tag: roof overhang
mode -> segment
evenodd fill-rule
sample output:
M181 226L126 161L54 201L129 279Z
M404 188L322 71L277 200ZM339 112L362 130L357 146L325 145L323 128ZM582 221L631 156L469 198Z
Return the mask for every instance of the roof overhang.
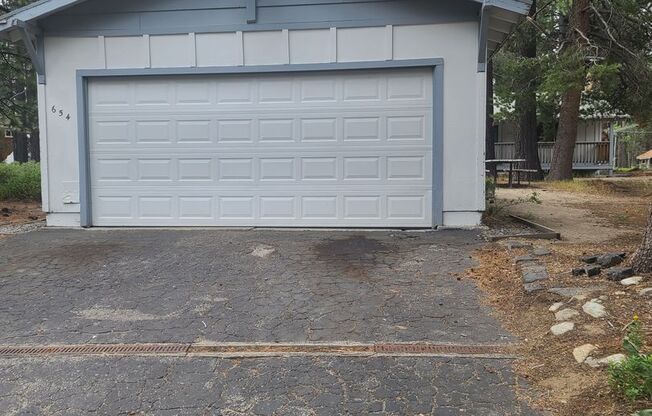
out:
M514 28L529 12L532 5L532 0L471 0L477 3L481 3L480 26L478 58L478 71L484 72L488 59ZM8 40L12 42L24 41L30 55L39 55L37 40L39 34L38 25L39 20L73 6L86 0L40 0L0 17L0 39ZM28 46L26 39L31 39ZM248 9L251 2L247 1Z
M58 12L85 0L40 0L13 11L0 17L0 38L10 40L12 40L11 33L14 32L17 22L33 22Z
M478 71L485 72L487 62L493 53L514 29L529 13L532 6L532 0L484 0L481 9L478 60Z

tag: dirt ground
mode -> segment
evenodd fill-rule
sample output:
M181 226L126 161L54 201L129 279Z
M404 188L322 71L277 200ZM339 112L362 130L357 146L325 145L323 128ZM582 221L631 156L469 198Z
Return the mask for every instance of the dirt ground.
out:
M528 188L509 189L499 188L496 194L498 205L505 207L490 222L502 222L510 213L522 216L552 228L562 234L562 241L525 240L535 247L547 247L553 254L541 258L550 276L545 287L580 287L587 292L579 298L565 298L544 290L527 295L522 289L521 275L514 262L515 257L528 253L527 249L508 250L504 244L494 243L476 254L479 265L470 271L470 276L477 280L487 294L486 301L506 328L520 337L522 341L516 368L518 375L526 379L531 388L526 398L535 407L555 415L629 415L638 410L652 408L652 403L631 403L615 395L609 387L607 371L576 362L572 354L574 347L590 343L598 348L590 355L599 358L619 352L625 327L637 313L648 334L648 346L652 344L649 330L652 326L652 297L642 297L638 292L643 288L652 287L652 276L647 276L642 284L627 287L604 278L572 277L571 268L580 266L579 256L624 251L630 258L640 242L647 218L648 207L652 201L652 177L577 180L573 183L538 183ZM562 336L552 336L549 328L556 323L554 314L548 310L554 302L565 302L562 308L573 308L581 313L575 320L575 330ZM602 297L609 316L604 319L595 319L582 312L582 306L587 300Z
M581 243L591 243L606 242L624 238L636 238L646 224L648 207L652 201L652 177L630 178L588 179L578 180L576 185L537 183L528 188L499 188L495 196L500 200L511 200L526 199L534 193L541 203L522 203L508 207L510 213L530 219L561 232L563 239L568 242Z
M0 201L0 225L5 225L23 223L27 222L45 220L45 213L42 212L40 202L27 202L5 201Z
M44 225L45 215L42 211L40 202L1 201L0 202L0 239L12 234Z

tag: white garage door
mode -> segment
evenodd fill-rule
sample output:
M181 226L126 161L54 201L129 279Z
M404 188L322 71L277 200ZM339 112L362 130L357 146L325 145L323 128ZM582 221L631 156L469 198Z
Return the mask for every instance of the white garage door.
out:
M115 78L93 79L89 82L88 97L92 212L93 226L266 226L427 227L432 225L432 73L428 68L375 71L335 71L312 73Z

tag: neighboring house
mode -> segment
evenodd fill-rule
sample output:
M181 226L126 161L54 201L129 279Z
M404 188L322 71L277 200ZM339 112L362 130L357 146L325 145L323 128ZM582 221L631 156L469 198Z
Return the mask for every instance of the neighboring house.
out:
M639 162L640 166L643 168L648 169L652 168L652 150L650 150L646 152L636 157L636 158Z
M51 226L207 226L410 227L477 225L484 207L485 59L530 9L531 0L258 0L169 0L163 1L43 0L0 18L0 37L24 42L38 72L44 208Z
M583 117L579 122L572 168L576 170L598 170L611 168L613 153L613 145L610 141L610 128L623 124L629 118L617 116L597 116L593 117ZM514 154L514 145L518 132L518 124L514 121L500 121L496 127L496 158L511 158ZM539 145L539 155L543 170L548 170L552 159L552 149L555 143L542 141Z

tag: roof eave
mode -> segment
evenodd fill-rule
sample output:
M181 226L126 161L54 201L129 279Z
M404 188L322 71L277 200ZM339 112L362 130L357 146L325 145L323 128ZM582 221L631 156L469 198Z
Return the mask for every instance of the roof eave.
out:
M28 23L48 16L70 7L86 0L40 0L1 16L0 17L0 37L7 38L2 34L14 30L17 21L28 22Z

